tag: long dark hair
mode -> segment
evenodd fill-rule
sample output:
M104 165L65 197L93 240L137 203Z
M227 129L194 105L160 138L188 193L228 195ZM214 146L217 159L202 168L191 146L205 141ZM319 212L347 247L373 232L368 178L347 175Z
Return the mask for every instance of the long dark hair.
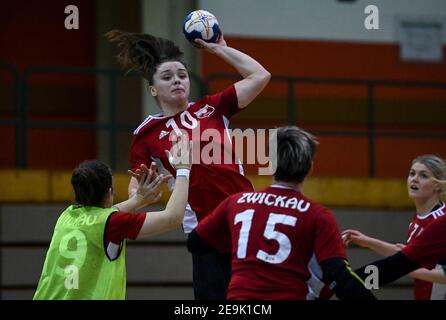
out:
M183 53L175 43L169 40L148 34L133 33L129 33L117 30L112 30L105 34L109 42L116 43L119 50L117 57L118 62L128 71L135 71L147 80L152 86L154 75L158 66L162 63L168 61L178 61L185 65L181 60Z
M97 160L89 160L81 163L73 172L71 181L75 194L75 199L78 205L87 206L93 206L100 207L102 206L106 196L112 186L112 173L110 168L103 163Z

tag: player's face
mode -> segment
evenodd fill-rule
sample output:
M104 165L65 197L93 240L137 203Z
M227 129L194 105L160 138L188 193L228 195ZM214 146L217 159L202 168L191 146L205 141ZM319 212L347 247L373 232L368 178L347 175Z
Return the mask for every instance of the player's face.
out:
M407 181L409 197L415 200L416 199L421 200L425 199L426 200L433 197L439 195L439 184L433 179L434 177L433 173L423 164L418 163L414 163L410 169Z
M161 64L154 75L153 80L153 84L150 88L151 94L156 97L162 106L164 105L175 106L179 104L187 103L190 89L189 75L185 67L182 63L175 61L169 61Z

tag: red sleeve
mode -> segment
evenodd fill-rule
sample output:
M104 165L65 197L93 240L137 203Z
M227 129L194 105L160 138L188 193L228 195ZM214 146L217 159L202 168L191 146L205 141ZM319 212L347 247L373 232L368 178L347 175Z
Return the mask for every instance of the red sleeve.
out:
M144 222L146 217L146 213L136 213L138 214L131 213L119 212L115 212L110 215L109 219L105 228L105 242L106 246L109 242L116 244L120 244L123 240L128 239L134 240L138 235Z
M207 103L210 105L215 107L218 111L220 113L226 117L229 118L241 110L238 105L238 101L235 87L236 86L232 85L224 90L216 94L207 97Z
M227 216L228 212L227 207L230 198L227 198L209 215L202 220L195 229L199 236L209 244L213 246L218 251L223 253L227 253L231 252L231 233L227 221Z
M443 216L438 219L430 223L416 238L412 239L406 247L402 249L402 253L411 260L420 264L420 265L427 266L435 263L446 264L446 216Z
M150 167L151 159L151 155L149 149L146 144L143 133L136 133L132 138L132 142L130 152L130 161L131 169L134 170L140 167L141 164L144 164Z
M318 263L331 258L347 258L345 250L337 223L331 211L325 208L321 208L321 210L316 218L316 222L315 226L316 230L315 247L315 252Z

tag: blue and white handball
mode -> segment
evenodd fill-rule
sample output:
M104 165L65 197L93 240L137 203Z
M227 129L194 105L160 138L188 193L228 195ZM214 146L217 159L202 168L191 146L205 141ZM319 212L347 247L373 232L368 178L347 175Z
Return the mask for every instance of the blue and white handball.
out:
M221 32L218 22L215 16L211 13L207 11L203 10L197 10L188 14L183 24L183 32L187 40L191 42L194 46L199 46L195 41L195 39L201 39L207 42L216 43L219 39Z

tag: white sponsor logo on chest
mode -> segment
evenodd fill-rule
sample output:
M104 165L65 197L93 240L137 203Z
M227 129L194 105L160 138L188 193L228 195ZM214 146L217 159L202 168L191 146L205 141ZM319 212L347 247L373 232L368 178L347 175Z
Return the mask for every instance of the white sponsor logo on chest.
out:
M160 140L169 134L169 132L162 130L161 131L159 137Z
M209 117L214 113L215 109L214 107L207 105L206 105L199 110L193 113L200 119L204 118Z

